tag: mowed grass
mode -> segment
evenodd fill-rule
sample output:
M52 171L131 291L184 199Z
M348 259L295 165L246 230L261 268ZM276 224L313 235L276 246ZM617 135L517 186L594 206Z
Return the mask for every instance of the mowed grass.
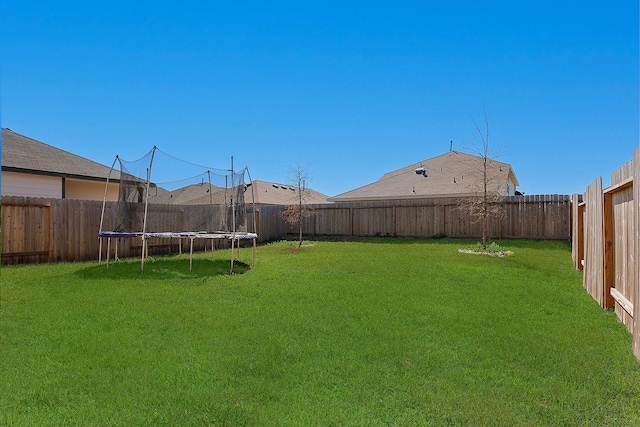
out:
M147 263L141 275L139 261L121 261L107 268L91 263L3 267L0 306L0 425L199 425L260 426L575 425L640 425L640 363L632 356L630 336L613 312L601 310L581 286L581 274L572 268L570 249L566 243L511 241L501 243L514 254L500 258L457 253L471 242L373 239L363 242L314 242L293 253L294 243L282 242L259 247L257 266L244 274L228 275L229 251L197 254L190 274L188 257L161 257ZM240 256L246 263L251 261L251 250L243 249Z

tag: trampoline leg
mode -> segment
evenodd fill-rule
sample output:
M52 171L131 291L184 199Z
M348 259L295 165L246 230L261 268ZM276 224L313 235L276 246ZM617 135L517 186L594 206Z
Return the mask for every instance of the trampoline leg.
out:
M253 257L252 268L255 268L256 260L256 238L252 239L253 243Z
M191 238L190 241L190 257L189 270L191 273L192 269L192 264L193 246L194 238Z
M231 261L230 270L230 274L233 274L234 256L234 246L235 240L233 237L231 240Z
M141 272L144 272L144 268L145 252L145 239L143 234L142 238L141 251Z
M107 240L107 250L106 265L107 269L109 268L110 254L111 241L111 237L110 236Z

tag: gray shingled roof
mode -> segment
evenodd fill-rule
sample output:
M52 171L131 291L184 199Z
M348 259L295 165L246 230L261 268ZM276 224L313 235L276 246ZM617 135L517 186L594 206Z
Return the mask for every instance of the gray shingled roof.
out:
M49 145L17 133L7 128L2 128L2 170L11 171L88 179L106 180L109 174L110 168L104 165ZM117 179L120 173L115 170L111 177Z
M297 188L291 185L262 181L253 181L253 190L256 204L261 205L290 205L298 203L298 195ZM318 204L327 203L328 196L312 189L306 189L304 204Z
M191 205L200 204L208 204L211 202L215 204L222 204L225 192L224 189L214 186L211 187L211 198L208 191L209 187L207 184L196 184L170 191L159 188L150 192L150 203ZM263 181L252 181L253 194L256 205L282 205L297 204L297 200L298 194L294 186ZM305 204L316 204L327 203L328 196L314 190L308 189L305 198ZM245 194L245 204L252 204L251 194L248 190Z
M329 198L329 202L402 199L416 199L434 197L457 197L478 194L482 187L482 167L483 158L481 157L455 151L451 151L442 155L413 164L385 174L378 181L350 191ZM515 184L519 184L509 164L493 160L489 160L488 166L490 190L504 195L510 175ZM424 169L424 174L420 173Z
M150 196L149 200L151 203L184 205L213 204L224 204L225 189L204 183L203 184L195 184L172 190L168 190L158 187L150 190Z

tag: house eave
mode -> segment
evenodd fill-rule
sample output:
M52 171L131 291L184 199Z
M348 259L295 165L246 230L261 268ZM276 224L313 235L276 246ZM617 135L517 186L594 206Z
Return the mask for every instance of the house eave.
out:
M102 182L106 182L108 178L100 177L95 177L83 175L72 174L68 173L47 171L30 169L13 167L7 166L2 166L2 172L9 172L43 176L56 177L68 179L76 179L89 181ZM110 178L109 181L114 183L118 183L121 181L118 179ZM151 185L154 186L153 182Z
M78 179L96 181L106 182L106 178L72 174L68 173L37 170L21 168L12 167L8 166L2 166L2 171L35 175L48 176L64 178ZM115 181L117 180L111 179L109 181Z
M7 166L2 166L2 171L18 173L35 175L57 177L69 179L76 179L94 181L102 182L106 182L107 178L99 177L94 177L90 176L48 171L19 168ZM119 182L119 180L115 179L110 179L111 182Z

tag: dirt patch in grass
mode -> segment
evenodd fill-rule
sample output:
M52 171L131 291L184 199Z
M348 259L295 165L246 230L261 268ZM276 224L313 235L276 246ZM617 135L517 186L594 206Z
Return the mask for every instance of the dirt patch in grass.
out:
M513 254L513 252L502 247L495 242L493 242L484 248L480 243L469 247L461 248L458 251L462 253L478 255L484 255L502 258Z
M491 251L487 251L467 249L462 249L457 250L461 253L471 254L478 255L484 255L502 258L513 254L513 252L508 250L504 251L499 251L495 252Z

